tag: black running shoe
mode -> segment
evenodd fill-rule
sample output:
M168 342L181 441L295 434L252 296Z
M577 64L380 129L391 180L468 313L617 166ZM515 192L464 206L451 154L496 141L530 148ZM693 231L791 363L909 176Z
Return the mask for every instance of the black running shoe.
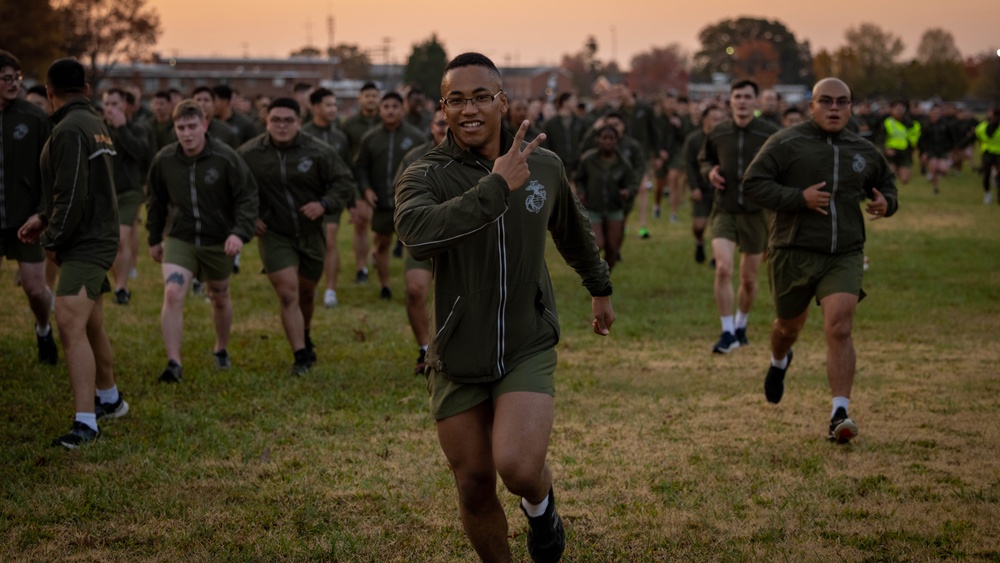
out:
M735 328L735 335L737 339L741 346L747 346L749 343L746 334L746 330L745 326L744 328Z
M424 373L427 367L426 360L426 350L420 348L415 368L414 373L418 375Z
M712 347L712 352L718 354L727 354L740 347L739 341L733 333L729 332L723 331L718 342Z
M393 257L397 258L401 258L403 254L403 244L398 238L392 252Z
M114 302L119 305L125 305L129 304L131 296L131 291L125 288L120 288L115 290L114 295Z
M226 349L223 349L216 352L213 352L215 367L221 370L227 370L232 367L231 360Z
M119 397L117 401L113 403L102 403L99 398L95 396L95 413L98 420L104 418L113 419L123 417L128 413L129 409L128 403L124 401L122 394L119 391Z
M835 412L831 420L828 440L840 444L845 444L858 435L858 427L847 415L846 409L840 407Z
M391 288L387 287L382 287L379 295L380 299L385 300L391 300L392 296Z
M305 341L307 356L307 361L310 368L317 362L317 356L315 350L315 346L309 335L309 331L305 331Z
M356 283L361 284L367 283L368 279L368 272L364 270L358 270L356 274Z
M173 360L169 360L166 368L159 377L159 381L165 383L179 383L182 379L182 369L180 364Z
M541 516L535 517L528 516L527 549L534 563L554 563L560 560L565 548L565 536L564 529L561 519L556 511L553 491L550 486L548 497L548 505L545 511Z
M58 350L54 338L51 325L48 334L44 336L38 336L36 331L38 350L38 358L40 362L52 365L56 365L58 361Z
M307 348L303 348L294 352L294 362L290 372L292 376L301 376L305 375L309 372L311 365L309 358L309 352Z
M74 421L70 431L67 433L53 440L52 446L61 446L67 449L73 450L86 445L91 445L97 441L101 434L99 430L94 430L87 425L78 421Z
M697 264L701 264L705 262L706 258L705 250L704 248L704 244L697 244L696 246L694 258Z
M784 369L778 368L774 366L770 366L765 378L764 385L764 391L768 402L776 404L779 403L783 395L784 387L783 382L788 368L792 360L793 354L791 348L786 355L788 363Z

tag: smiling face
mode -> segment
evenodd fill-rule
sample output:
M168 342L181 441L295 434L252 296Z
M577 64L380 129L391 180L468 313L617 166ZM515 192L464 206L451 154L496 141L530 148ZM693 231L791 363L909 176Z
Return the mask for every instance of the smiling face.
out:
M491 101L478 108L471 102L464 103L460 108L454 109L443 108L456 143L462 148L470 148L491 161L500 156L500 139L501 117L508 109L506 94L501 93ZM453 98L472 98L482 95L492 96L501 91L502 86L497 76L484 66L464 66L449 70L442 79L442 97L446 99Z

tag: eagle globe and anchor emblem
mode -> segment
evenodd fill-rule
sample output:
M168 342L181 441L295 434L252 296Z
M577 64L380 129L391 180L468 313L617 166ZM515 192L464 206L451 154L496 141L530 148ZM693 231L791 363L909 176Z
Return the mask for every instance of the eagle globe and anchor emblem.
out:
M547 198L547 194L544 185L533 179L524 189L531 194L525 198L525 206L528 211L534 213L540 212L543 208Z

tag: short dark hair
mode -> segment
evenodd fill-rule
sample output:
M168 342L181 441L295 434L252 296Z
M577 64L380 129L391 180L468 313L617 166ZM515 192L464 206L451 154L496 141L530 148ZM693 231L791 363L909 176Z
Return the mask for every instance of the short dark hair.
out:
M210 87L206 86L197 86L192 92L191 99L198 94L203 92L207 92L211 97L213 101L216 99L216 95L214 91Z
M623 122L625 121L622 113L615 111L611 111L604 115L605 120L606 119L610 118L614 118L619 120Z
M26 93L31 94L35 94L40 95L47 98L47 93L45 87L39 84L36 84L28 89Z
M703 109L701 113L701 119L704 120L708 115L712 111L717 110L721 111L722 110L718 105L714 104L710 104Z
M199 103L190 98L181 101L175 107L172 113L172 118L175 122L183 118L194 117L200 120L204 121L206 117L203 109Z
M52 63L47 72L47 84L56 95L79 94L84 92L86 88L86 74L84 66L77 59L67 58L63 58Z
M901 105L905 107L903 108L907 108L909 107L906 100L902 99L894 99L890 102L889 107L891 108L897 105Z
M159 98L164 99L169 101L170 97L170 92L166 90L160 90L155 93L153 97L155 98Z
M271 101L267 108L267 113L276 108L284 108L291 109L298 117L301 111L301 106L294 98L286 97L278 97Z
M599 136L606 131L611 131L617 139L620 139L619 133L616 127L606 124L599 128L597 135Z
M415 84L410 86L408 90L406 95L407 99L414 95L425 95L423 89L418 85Z
M183 97L183 94L179 89L175 88L169 88L167 91L168 95L172 97L172 96L177 95Z
M555 105L556 109L561 109L568 100L574 96L574 92L567 92L569 91L560 93L556 100Z
M758 84L754 80L750 79L737 79L732 82L730 88L730 94L736 90L744 88L748 86L752 87L755 97L759 95L760 90Z
M15 71L19 72L22 70L18 58L8 51L4 50L0 50L0 69L7 67L12 67Z
M683 95L679 95L677 98L678 103L682 103L685 104L689 103L689 99L687 96Z
M479 53L472 52L468 52L459 55L452 59L447 65L444 70L445 75L452 69L470 66L480 66L489 70L502 85L502 77L499 70L491 59Z
M403 103L403 99L401 95L397 92L393 91L389 91L384 94L381 99L381 102L391 99L398 101L401 105Z
M125 99L127 105L134 105L137 103L135 95L130 91L126 90L125 93L124 99Z
M365 92L365 91L374 89L375 90L379 90L378 86L373 82L369 81L364 83L361 87L359 91L361 92Z
M293 85L292 92L297 94L297 93L308 90L310 90L314 87L310 84L305 82L298 82Z
M791 114L796 114L804 115L804 112L797 106L792 105L785 109L782 113L782 118Z
M233 96L233 91L231 87L225 84L220 84L211 88L216 98L226 100L231 100Z
M310 104L315 105L320 104L324 98L330 96L337 97L332 90L322 87L317 89L311 93L309 98Z
M112 87L105 90L104 94L109 95L117 95L124 101L126 101L126 92L122 89L118 87Z

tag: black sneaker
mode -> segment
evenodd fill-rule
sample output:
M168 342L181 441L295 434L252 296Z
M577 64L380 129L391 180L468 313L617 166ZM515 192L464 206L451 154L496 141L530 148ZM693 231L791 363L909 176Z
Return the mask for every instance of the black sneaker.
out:
M305 336L305 343L306 347L308 367L312 367L317 361L317 357L314 344L309 335L309 331L306 331Z
M367 283L368 279L368 272L362 269L357 271L356 276L356 283L361 284Z
M393 257L397 258L401 258L403 254L403 244L398 238L392 252Z
M129 304L131 296L131 291L125 288L120 288L115 290L114 295L114 302L119 305L125 305Z
M38 350L38 358L40 362L52 365L56 365L58 361L58 350L53 336L54 332L51 325L48 334L44 336L38 336L36 331Z
M123 417L128 413L129 409L128 403L124 401L122 394L119 391L119 397L117 401L113 403L102 403L99 398L95 396L95 413L98 420L104 418L113 419Z
M221 370L226 370L232 367L230 358L226 349L223 349L216 352L213 352L215 367Z
M383 300L391 300L392 296L391 288L387 287L382 287L380 293L379 298Z
M535 517L528 516L527 549L534 563L554 563L559 561L565 548L565 536L564 529L561 519L556 511L553 491L550 486L548 497L548 505L545 511L541 516ZM525 511L522 504L521 509Z
M426 350L420 348L415 368L414 373L418 375L424 373L427 367L426 360Z
M746 328L735 328L735 335L741 347L742 346L747 346L749 343L746 334Z
M774 366L770 366L765 378L764 385L764 391L768 402L776 404L779 403L783 395L784 388L783 381L788 368L792 360L793 354L791 348L786 355L788 363L784 369L778 368Z
M294 362L290 372L292 376L301 376L305 375L309 372L311 365L309 358L309 353L308 349L304 348L294 352Z
M180 364L173 360L169 360L166 368L159 377L159 381L165 383L179 383L182 379L182 369Z
M704 248L704 244L697 244L696 246L694 258L697 264L701 264L705 262L706 258L705 250Z
M94 430L87 425L78 421L74 421L70 431L67 433L53 440L52 446L61 446L67 449L73 450L86 445L91 445L99 439L101 434L100 430Z
M718 354L727 354L740 347L739 341L733 333L724 331L721 333L720 340L712 347L712 352Z
M845 444L858 435L858 427L848 416L846 411L843 407L839 407L835 412L831 420L828 441L834 442L838 444Z

